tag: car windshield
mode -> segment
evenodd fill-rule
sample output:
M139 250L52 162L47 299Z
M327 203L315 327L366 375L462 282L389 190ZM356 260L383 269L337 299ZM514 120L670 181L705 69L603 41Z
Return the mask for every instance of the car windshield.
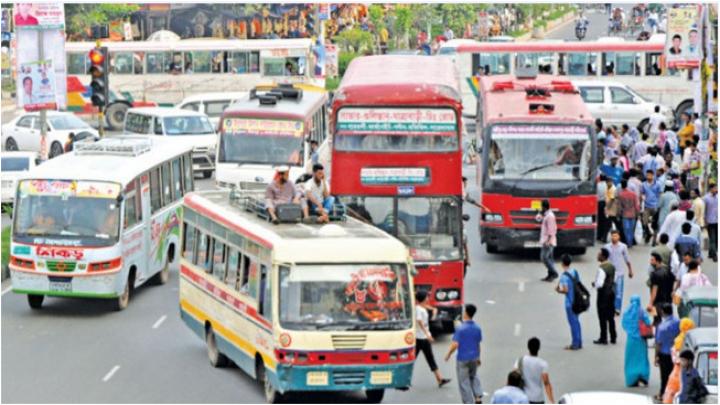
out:
M344 200L351 215L365 221L369 222L395 236L406 244L410 249L411 254L416 261L455 260L461 259L461 218L460 205L455 197L409 197L397 198L397 206L393 197L349 197Z
M105 245L112 244L118 238L120 208L117 199L120 189L119 184L100 182L86 182L43 180L26 180L20 182L15 212L14 236L18 238L44 238L81 240L88 244Z
M63 115L61 116L52 116L48 117L49 122L54 130L66 130L87 129L91 126L81 119L73 115Z
M576 180L585 181L589 179L592 150L591 138L587 127L572 125L536 125L513 124L509 125L496 125L491 128L487 162L487 175L493 180L521 179L540 180Z
M220 143L219 162L302 165L303 160L303 123L299 121L238 118L229 118L224 120Z
M189 116L187 117L168 117L163 119L164 130L166 135L174 136L191 135L197 135L214 134L214 128L206 116Z
M633 89L628 86L627 89L628 90L634 95L638 97L644 101L650 103L655 103L655 102L645 96Z
M718 355L717 350L713 352L704 352L698 353L697 365L697 369L704 383L709 386L717 386L718 382Z
M2 157L0 163L0 167L3 172L16 171L24 171L29 170L29 158L23 157Z
M458 150L458 136L457 116L451 108L351 108L347 107L341 109L337 115L336 132L334 139L335 149L345 151L386 152L445 152Z
M406 264L315 264L280 268L280 292L279 296L280 322L283 328L294 330L404 330L412 327L412 305L408 272Z

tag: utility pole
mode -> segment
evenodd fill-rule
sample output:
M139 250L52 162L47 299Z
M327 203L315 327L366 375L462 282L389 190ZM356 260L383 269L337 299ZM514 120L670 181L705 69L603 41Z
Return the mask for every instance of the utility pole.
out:
M40 160L44 161L48 160L47 135L47 112L44 108L39 111L40 125L40 134L41 138L40 147ZM40 30L36 33L38 34L38 60L42 62L45 58L44 51L44 38L45 30Z

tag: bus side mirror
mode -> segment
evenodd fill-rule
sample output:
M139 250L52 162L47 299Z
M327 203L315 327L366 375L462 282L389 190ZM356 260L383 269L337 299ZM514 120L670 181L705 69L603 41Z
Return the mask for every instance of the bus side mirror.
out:
M469 214L463 214L462 216L462 220L465 221L469 221L470 219L470 218Z

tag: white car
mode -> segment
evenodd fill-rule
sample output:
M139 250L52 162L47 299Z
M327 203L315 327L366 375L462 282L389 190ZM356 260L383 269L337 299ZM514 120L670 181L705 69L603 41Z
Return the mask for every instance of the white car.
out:
M174 138L178 141L193 147L193 169L195 173L201 172L204 178L210 178L215 168L215 160L218 136L206 114L199 112L177 108L141 107L129 109L125 116L124 130L123 134L130 135L148 135L165 136Z
M198 94L187 97L180 102L176 107L182 109L196 111L206 114L216 130L219 129L218 125L223 112L229 105L248 96L248 92L221 92L217 93L210 93Z
M49 159L62 154L70 132L84 139L95 140L100 139L97 131L84 121L73 114L68 112L47 111L47 147ZM38 111L20 115L8 123L2 126L2 144L6 151L25 151L40 152L41 139L40 128L40 119Z
M15 197L17 179L22 175L36 166L37 153L33 152L19 152L4 152L0 158L1 200L1 204L12 204Z
M606 81L572 81L578 89L593 118L600 118L605 125L615 125L619 128L623 124L639 127L646 132L649 130L649 118L654 112L655 106L660 105L660 112L665 118L666 125L671 129L674 125L674 112L672 108L653 102L626 85L618 82L608 80Z
M584 392L568 393L563 395L558 402L560 404L593 404L597 403L608 404L621 404L625 405L642 404L650 404L654 403L652 397L645 395L622 392L598 391L586 391Z

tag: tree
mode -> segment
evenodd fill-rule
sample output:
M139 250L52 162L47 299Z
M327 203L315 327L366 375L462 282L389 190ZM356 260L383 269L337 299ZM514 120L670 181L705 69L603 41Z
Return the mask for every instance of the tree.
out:
M338 35L332 39L341 46L341 48L352 53L361 54L373 50L374 42L372 34L359 28L345 29Z
M409 47L409 43L408 36L411 25L412 27L413 19L412 10L405 5L397 4L394 11L395 17L396 39L398 42L398 48L405 48Z
M103 25L115 20L129 18L131 14L139 10L139 6L135 4L120 4L104 3L102 4L66 4L65 7L68 34L85 34L92 26L99 25Z

